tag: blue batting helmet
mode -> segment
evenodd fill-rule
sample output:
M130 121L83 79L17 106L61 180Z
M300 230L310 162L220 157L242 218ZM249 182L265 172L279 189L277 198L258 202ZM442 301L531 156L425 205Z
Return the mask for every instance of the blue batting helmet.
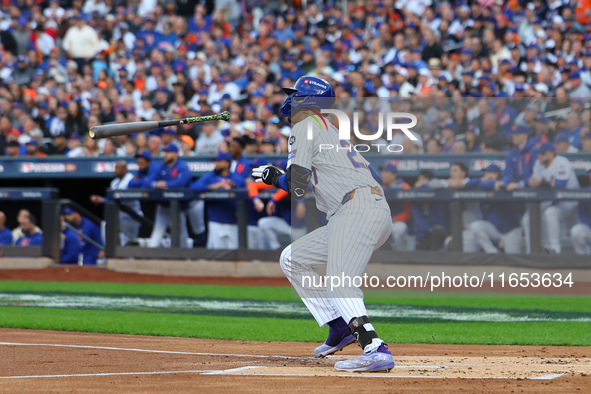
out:
M287 87L282 89L288 96L281 107L280 112L281 115L287 117L291 116L293 112L303 109L325 108L332 105L336 96L335 92L332 86L324 79L312 76L303 76L298 79L293 87Z

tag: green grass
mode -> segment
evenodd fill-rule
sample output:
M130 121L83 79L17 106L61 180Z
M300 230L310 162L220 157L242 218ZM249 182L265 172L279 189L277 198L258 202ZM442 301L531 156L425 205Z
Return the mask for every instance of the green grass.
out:
M323 342L327 333L327 327L319 328L311 316L283 318L226 315L202 313L172 313L102 310L65 309L32 307L2 306L0 310L0 327L170 336L264 341L288 341ZM574 345L591 346L591 322L470 322L417 319L403 319L396 321L380 319L375 323L380 336L390 343L498 344L541 345ZM165 296L171 297L287 301L295 301L289 287L262 287L195 285L83 283L2 281L0 285L0 293L19 292L51 293L56 292L69 293ZM367 299L368 304L393 304L443 308L473 308L499 310L520 310L591 313L591 300L587 298L401 298L397 299Z
M213 316L154 313L100 311L84 310L60 310L58 314L53 309L0 307L1 326L11 328L25 328L51 330L187 337L237 340L323 342L326 337L328 328L320 328L312 318L297 320L298 321L266 318ZM377 327L380 336L389 343L483 344L530 345L572 345L590 346L589 323L426 323L380 323Z

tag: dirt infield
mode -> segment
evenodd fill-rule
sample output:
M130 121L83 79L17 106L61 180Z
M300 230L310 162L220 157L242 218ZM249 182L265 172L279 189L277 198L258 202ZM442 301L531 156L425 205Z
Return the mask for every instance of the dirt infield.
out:
M588 392L591 388L591 349L575 347L463 346L455 345L394 345L390 348L395 356L396 366L390 373L368 374L351 374L334 372L334 361L359 354L359 349L353 344L337 355L322 360L309 357L316 344L230 341L26 330L0 329L0 392L64 392L68 391L135 392L155 391L164 392L323 392L397 392L405 391L470 392L512 391L519 392Z
M85 267L73 266L60 266L34 270L21 269L23 270L11 269L0 270L0 280L37 281L89 282L135 283L157 283L180 284L205 284L228 285L257 286L290 286L289 281L285 278L248 278L214 277L170 276L118 272L102 268L83 266Z
M323 359L310 358L316 343L254 342L47 331L0 329L0 392L147 392L318 392L465 392L591 392L591 347L557 347L394 344L390 346L397 365L390 373L367 374L349 374L334 371L333 364L342 358L354 358L361 350L354 344L336 355ZM214 278L180 277L118 273L104 269L74 266L70 267L53 267L41 270L0 270L0 280L142 283L214 284L260 286L290 286L286 279L260 278Z

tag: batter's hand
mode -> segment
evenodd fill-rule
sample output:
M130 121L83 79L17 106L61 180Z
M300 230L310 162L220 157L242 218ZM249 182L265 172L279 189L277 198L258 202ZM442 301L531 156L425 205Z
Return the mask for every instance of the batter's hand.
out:
M254 168L252 172L252 176L255 180L258 183L262 182L266 184L278 187L277 181L281 176L285 174L285 172L279 168L271 165L265 165L258 167Z

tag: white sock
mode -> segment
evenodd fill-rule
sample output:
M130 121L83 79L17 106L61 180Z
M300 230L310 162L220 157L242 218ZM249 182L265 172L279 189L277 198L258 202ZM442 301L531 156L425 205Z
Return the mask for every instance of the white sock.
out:
M380 346L380 345L384 343L384 341L378 338L373 338L372 341L370 341L372 342L365 346L364 351L365 354L369 354L375 352Z

